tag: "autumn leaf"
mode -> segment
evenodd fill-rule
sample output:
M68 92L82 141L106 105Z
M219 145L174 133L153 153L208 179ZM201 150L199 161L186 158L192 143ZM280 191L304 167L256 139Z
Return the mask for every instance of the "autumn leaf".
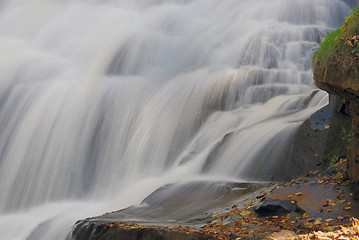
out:
M358 225L354 225L353 227L355 232L359 234L359 226Z
M341 225L340 226L342 230L344 230L348 229L348 228Z

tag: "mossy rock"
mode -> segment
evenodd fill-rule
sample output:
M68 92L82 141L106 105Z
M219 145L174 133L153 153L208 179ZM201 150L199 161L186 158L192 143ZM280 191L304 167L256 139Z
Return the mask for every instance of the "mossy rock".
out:
M344 25L327 36L313 57L313 65L314 79L318 87L345 100L345 105L349 112L351 119L351 140L347 152L348 163L347 167L349 179L354 183L359 181L359 6L353 11L351 16L347 17Z
M342 98L357 98L359 95L359 42L354 43L354 45L347 44L350 38L359 34L359 7L352 11L352 15L346 18L345 24L327 36L316 52L313 57L313 65L314 79L318 87L332 94L338 95Z

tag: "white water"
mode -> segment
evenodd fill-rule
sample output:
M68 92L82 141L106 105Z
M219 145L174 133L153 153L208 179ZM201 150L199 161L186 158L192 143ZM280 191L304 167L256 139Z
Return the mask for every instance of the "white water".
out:
M311 54L325 34L342 23L350 8L344 1L334 0L228 0L224 1L212 0L130 0L1 0L0 5L0 159L0 239L63 239L76 220L139 203L155 189L168 183L197 179L266 180L281 174L294 174L285 160L291 137L301 122L327 103L327 95L323 91L311 96L315 88L310 70Z

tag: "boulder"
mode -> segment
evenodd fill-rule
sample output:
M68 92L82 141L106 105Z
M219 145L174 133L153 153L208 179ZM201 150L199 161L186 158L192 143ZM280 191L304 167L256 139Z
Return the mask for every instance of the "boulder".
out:
M282 200L278 199L266 198L263 202L258 205L254 207L254 211L260 216L269 216L282 215L295 212L300 213L304 213L305 211L298 206L296 201L292 200Z

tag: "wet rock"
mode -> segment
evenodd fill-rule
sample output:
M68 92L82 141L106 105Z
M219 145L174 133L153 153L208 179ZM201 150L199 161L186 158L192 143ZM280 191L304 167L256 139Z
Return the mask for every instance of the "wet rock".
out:
M66 240L132 240L214 240L218 239L208 235L195 233L190 233L188 234L184 232L172 231L165 229L158 229L153 227L149 228L126 228L115 226L110 227L106 224L102 222L92 222L84 220L79 222L78 222L75 228L72 233L68 236Z
M296 201L292 200L282 200L278 199L266 198L261 204L254 207L254 211L260 216L268 216L281 215L294 212L300 213L304 213L305 211L298 206Z
M329 122L333 111L331 106L327 105L315 113L300 126L296 133L294 137L294 142L290 160L291 167L294 172L294 176L306 174L311 171L322 171L328 166L323 164L322 165L323 152L327 139Z

